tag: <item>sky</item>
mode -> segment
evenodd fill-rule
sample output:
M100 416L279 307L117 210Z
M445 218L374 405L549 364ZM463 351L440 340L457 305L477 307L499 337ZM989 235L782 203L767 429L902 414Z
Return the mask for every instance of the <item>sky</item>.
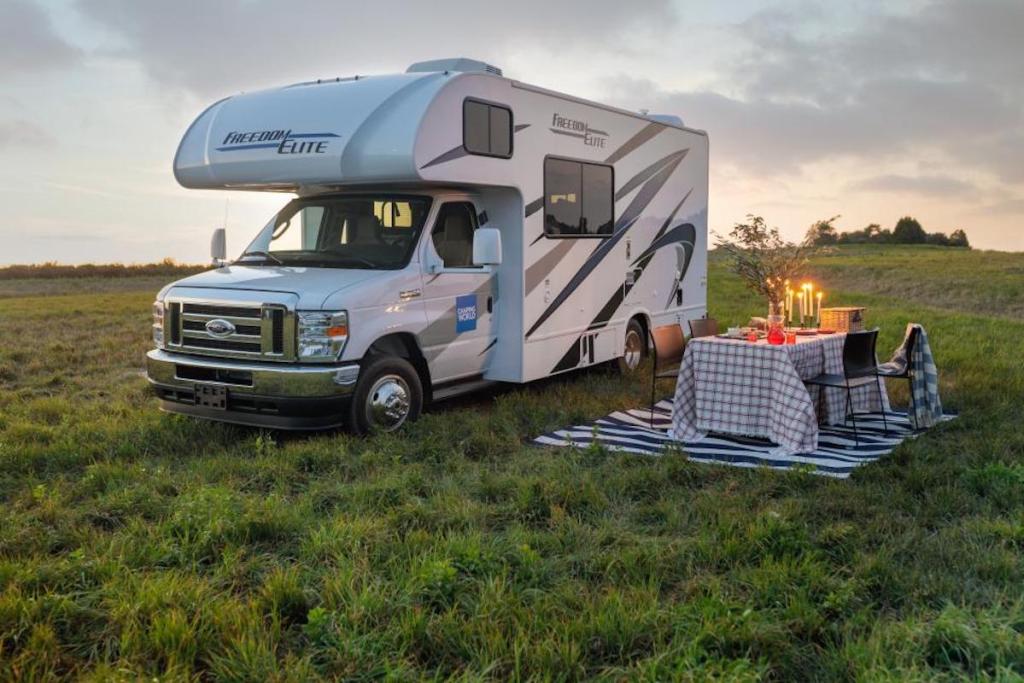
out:
M723 234L748 214L761 215L790 239L799 239L813 221L838 215L837 228L854 231L874 222L890 229L901 215L914 215L929 232L965 229L974 247L1024 251L1024 2L1017 0L864 1L686 2L679 0L520 0L503 4L467 0L336 2L251 0L0 0L0 254L0 263L148 262L169 257L186 262L206 262L211 230L227 225L229 253L237 254L288 196L183 189L175 183L171 165L181 134L207 105L227 95L322 77L401 72L412 62L461 55L497 65L511 78L629 109L679 115L690 126L708 131L711 145L710 228Z

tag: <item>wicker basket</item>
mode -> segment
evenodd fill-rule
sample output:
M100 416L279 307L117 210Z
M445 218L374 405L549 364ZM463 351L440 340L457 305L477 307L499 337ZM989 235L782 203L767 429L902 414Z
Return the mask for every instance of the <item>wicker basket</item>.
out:
M855 332L864 330L864 313L867 309L863 307L838 307L834 308L822 308L820 314L820 328L825 329L832 329L842 332Z

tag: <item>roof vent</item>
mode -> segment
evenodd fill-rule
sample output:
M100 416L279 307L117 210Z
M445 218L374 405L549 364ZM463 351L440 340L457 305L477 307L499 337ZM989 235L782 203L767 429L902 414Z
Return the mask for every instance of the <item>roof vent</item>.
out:
M482 72L502 76L502 70L496 67L477 60L465 58L447 58L414 63L407 68L406 73L439 72L447 71L462 72Z

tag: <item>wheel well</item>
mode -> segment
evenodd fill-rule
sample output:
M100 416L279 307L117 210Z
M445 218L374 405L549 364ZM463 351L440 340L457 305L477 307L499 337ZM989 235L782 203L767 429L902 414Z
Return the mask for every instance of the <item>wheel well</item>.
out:
M431 392L431 385L428 364L414 336L410 333L393 333L378 339L370 346L365 355L370 356L388 355L402 357L409 361L417 371L423 388L425 399L429 399Z
M646 315L642 313L638 313L630 318L630 322L636 320L642 328L644 336L644 340L649 348L651 342L650 329L650 324Z

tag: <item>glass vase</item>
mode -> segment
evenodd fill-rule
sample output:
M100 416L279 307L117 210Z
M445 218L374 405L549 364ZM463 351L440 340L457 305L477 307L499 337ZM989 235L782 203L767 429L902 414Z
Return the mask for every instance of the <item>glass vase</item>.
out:
M780 345L784 344L786 340L784 326L785 325L784 306L782 302L770 302L769 307L769 313L767 319L767 340L769 344L776 345Z

